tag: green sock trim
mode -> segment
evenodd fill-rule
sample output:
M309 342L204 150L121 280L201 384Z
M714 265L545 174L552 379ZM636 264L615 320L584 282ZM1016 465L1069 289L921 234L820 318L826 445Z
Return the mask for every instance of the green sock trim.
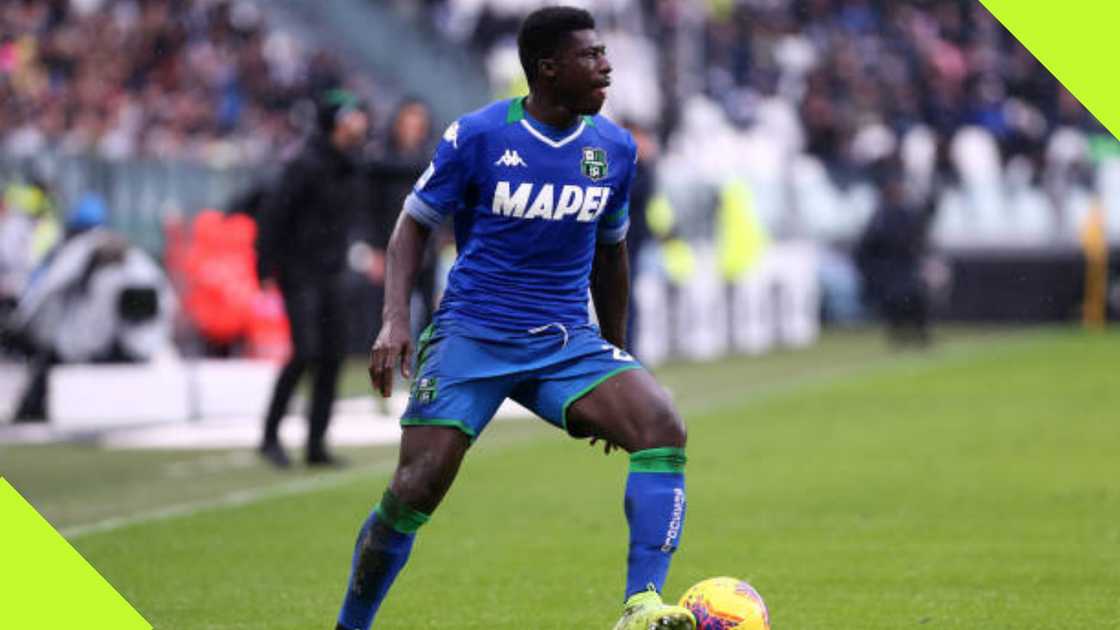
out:
M379 518L387 525L398 532L404 534L413 534L430 519L428 515L413 509L398 499L388 488L384 494L380 503L376 506L375 510Z
M664 447L638 451L631 454L630 459L630 472L645 473L683 473L687 460L684 448Z

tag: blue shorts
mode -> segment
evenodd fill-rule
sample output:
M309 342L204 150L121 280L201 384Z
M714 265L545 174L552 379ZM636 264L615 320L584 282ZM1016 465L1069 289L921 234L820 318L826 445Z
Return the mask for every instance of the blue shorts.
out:
M511 398L552 424L567 431L567 410L570 405L616 373L643 367L632 356L603 339L597 327L590 325L567 327L555 324L530 331L510 333L473 329L463 325L442 323L438 320L425 330L418 343L410 400L401 420L402 426L446 426L458 428L473 440L479 436L504 400Z

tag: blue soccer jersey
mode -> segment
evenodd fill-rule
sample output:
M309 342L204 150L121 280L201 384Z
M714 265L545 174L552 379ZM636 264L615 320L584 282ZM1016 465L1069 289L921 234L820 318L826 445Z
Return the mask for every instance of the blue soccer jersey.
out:
M523 98L497 102L461 118L447 129L431 163L406 200L405 212L432 229L453 216L458 253L436 318L492 329L525 330L552 324L571 326L586 324L589 279L596 243L622 242L628 227L628 195L636 157L636 146L629 133L602 116L583 117L571 129L557 130L531 118L523 108Z

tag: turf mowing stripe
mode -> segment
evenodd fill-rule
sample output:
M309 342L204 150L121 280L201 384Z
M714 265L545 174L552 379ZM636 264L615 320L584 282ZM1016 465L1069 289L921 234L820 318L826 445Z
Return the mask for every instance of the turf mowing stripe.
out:
M740 384L736 386L716 389L706 388L703 383L692 381L676 384L669 390L686 417L713 414L727 407L735 407L776 396L781 396L805 387L829 384L846 378L872 376L890 370L921 368L938 362L968 360L998 349L1005 350L1027 346L1039 340L1039 334L1054 330L1050 328L1029 328L1020 330L1009 331L990 336L952 339L925 351L894 351L898 354L872 354L863 364L826 366L807 374L801 374L782 381L763 385ZM693 393L677 397L675 389L683 389Z
M87 524L60 528L60 533L69 540L76 540L90 535L114 531L137 525L188 517L202 513L240 507L275 498L300 495L339 487L362 479L370 475L388 474L394 470L396 463L395 459L375 464L357 467L341 472L309 478L302 478L280 483L233 491L216 498L180 504L127 516L110 518ZM513 445L533 441L526 438L517 438L489 445L487 450L475 456L484 456L488 453L503 450Z
M1006 349L1036 341L1038 329L985 338L951 341L934 349L931 353L877 356L857 365L827 368L813 374L744 389L740 387L706 392L704 399L686 402L682 407L683 415L705 415L729 406L738 406L769 397L783 395L807 386L823 385L851 377L862 376L890 369L909 368L937 362L966 360L998 348ZM74 540L93 534L115 531L131 526L186 517L201 513L239 507L274 498L304 494L339 487L371 474L387 474L393 470L396 462L382 462L322 477L308 478L231 492L214 499L181 504L124 517L118 517L60 529L64 537ZM504 450L512 445L534 442L540 438L526 438L513 440L487 452ZM723 391L732 394L719 396ZM687 386L694 389L696 383Z

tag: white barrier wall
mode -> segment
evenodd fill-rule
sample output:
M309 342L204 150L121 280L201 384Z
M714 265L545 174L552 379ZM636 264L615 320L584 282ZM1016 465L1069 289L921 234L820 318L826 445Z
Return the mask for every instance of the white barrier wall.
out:
M144 423L186 421L189 416L189 402L185 367L178 361L158 361L153 363L122 365L61 365L52 368L49 375L48 406L52 426L65 429L101 429L108 426Z
M190 362L188 374L192 405L191 414L194 418L254 417L263 415L269 400L274 382L280 366L272 361L237 359L203 359Z
M696 274L683 286L674 289L661 274L641 273L635 287L635 305L639 318L636 351L644 363L655 365L674 357L696 360L707 360L731 354L762 354L778 348L801 347L811 344L819 337L820 294L817 273L817 246L806 241L772 244L756 266L731 285L723 282L713 250L696 251Z
M66 430L103 429L108 427L156 422L179 422L199 418L263 417L278 366L275 362L255 360L211 360L181 361L176 358L147 363L118 365L90 364L60 365L52 368L49 374L48 403L51 426Z

